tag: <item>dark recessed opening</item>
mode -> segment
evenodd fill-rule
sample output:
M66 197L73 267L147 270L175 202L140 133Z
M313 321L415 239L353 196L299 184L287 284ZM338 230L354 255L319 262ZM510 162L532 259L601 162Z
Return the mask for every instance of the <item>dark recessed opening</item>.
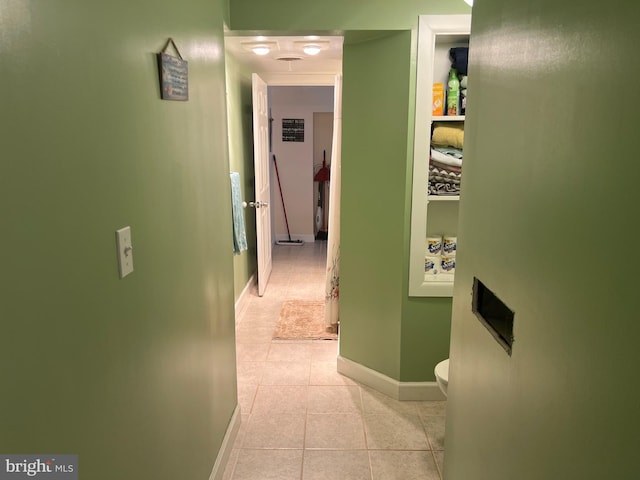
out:
M511 355L513 342L514 342L513 333L514 312L507 307L501 300L478 279L474 277L472 306L472 310L500 345Z

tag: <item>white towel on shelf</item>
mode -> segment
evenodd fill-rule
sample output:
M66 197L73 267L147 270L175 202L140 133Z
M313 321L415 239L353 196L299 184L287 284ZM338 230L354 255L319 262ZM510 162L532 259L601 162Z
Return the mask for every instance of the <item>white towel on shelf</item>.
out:
M431 151L431 158L441 163L452 166L461 167L462 165L462 160L446 154L440 152L432 148Z

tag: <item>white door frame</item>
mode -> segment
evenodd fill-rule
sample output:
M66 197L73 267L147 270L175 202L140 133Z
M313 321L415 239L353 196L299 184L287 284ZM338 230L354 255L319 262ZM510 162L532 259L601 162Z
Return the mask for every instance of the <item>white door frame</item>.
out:
M334 96L336 87L337 77L335 74L308 74L302 73L298 74L282 73L275 73L263 72L259 75L266 83L268 87L273 86L330 86L334 87ZM332 142L336 142L336 133L334 130ZM335 111L336 106L334 101L334 116L341 113ZM272 221L273 223L273 214L270 213ZM340 101L340 112L342 106ZM336 146L340 149L340 144ZM272 232L274 227L272 222Z
M336 75L328 74L273 74L262 72L261 74L252 73L252 80L254 135L254 166L256 182L255 204L259 207L256 211L257 260L258 276L258 295L263 296L266 289L272 268L272 256L271 247L274 242L272 228L272 209L267 207L270 200L270 175L271 149L269 134L270 125L269 104L257 91L257 85L263 82L266 88L270 86L332 86L336 88L338 80ZM341 111L341 102L334 102L334 115L341 112L335 112L337 106ZM261 121L265 114L267 118L266 131ZM263 155L262 149L266 149L267 161L265 166ZM333 132L333 142L339 141L336 132ZM261 184L266 180L269 185ZM340 144L335 146L340 149Z

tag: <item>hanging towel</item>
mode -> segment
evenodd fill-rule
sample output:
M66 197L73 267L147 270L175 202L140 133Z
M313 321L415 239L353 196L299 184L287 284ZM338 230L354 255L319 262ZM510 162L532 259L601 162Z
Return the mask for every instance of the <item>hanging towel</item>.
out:
M231 172L230 175L231 183L232 205L233 235L233 246L234 254L239 254L243 251L247 250L247 243L242 202L242 197L240 179L239 173L235 172Z
M450 49L449 53L452 64L452 68L455 68L459 74L463 75L467 75L468 61L468 47L455 47Z

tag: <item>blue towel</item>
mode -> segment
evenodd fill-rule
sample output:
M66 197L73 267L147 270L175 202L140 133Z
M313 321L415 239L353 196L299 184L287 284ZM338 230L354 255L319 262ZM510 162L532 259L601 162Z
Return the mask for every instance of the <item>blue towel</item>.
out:
M230 173L231 184L233 228L233 246L234 254L239 254L243 251L247 250L247 243L242 202L242 197L240 179L239 173L235 172Z
M452 64L452 68L455 68L460 75L467 75L468 65L468 47L455 47L450 49L450 57Z

